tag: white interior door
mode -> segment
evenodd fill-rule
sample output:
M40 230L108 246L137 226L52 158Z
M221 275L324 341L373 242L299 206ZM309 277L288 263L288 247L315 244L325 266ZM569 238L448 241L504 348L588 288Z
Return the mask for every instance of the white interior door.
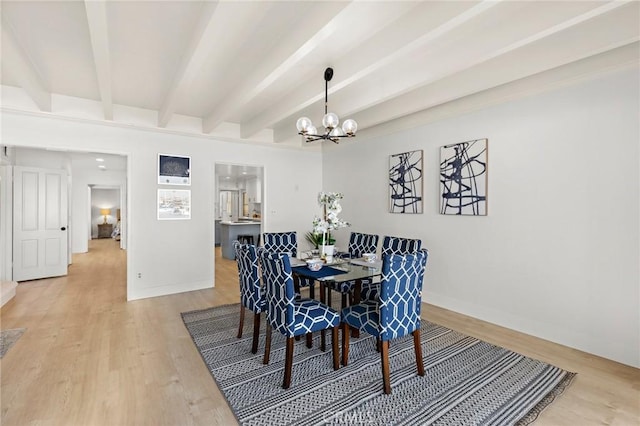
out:
M67 275L68 240L67 235L67 176L65 171L16 166L14 170L14 190L13 277L14 281L19 281Z

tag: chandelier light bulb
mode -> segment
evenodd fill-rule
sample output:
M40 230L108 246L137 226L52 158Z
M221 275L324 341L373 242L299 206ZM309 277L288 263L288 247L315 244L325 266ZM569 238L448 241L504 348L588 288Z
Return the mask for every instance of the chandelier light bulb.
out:
M322 123L323 125L326 129L331 130L337 127L339 123L339 119L337 115L334 113L327 113L323 118Z
M355 120L351 119L346 119L342 126L342 129L346 135L351 136L355 135L355 134L357 130L357 123Z
M314 127L310 119L306 117L302 117L297 120L296 126L299 133L305 134L310 133L309 130L310 127ZM314 132L311 133L315 133L315 130Z
M341 138L355 136L357 129L357 124L355 120L351 119L346 120L339 128L340 119L335 113L328 113L328 84L333 76L333 68L326 68L324 75L325 85L325 97L324 110L325 114L322 121L325 130L320 135L310 119L306 117L301 117L297 120L296 125L299 135L302 135L307 142L313 142L319 140L331 140L337 144Z

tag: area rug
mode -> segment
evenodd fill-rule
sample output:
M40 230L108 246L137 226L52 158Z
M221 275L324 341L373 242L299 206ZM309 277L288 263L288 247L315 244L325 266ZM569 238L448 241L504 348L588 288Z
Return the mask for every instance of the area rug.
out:
M274 332L272 338L271 363L263 366L264 329L261 334L259 350L256 356L250 353L253 323L249 320L241 339L236 338L239 321L239 304L182 313L182 318L207 366L241 425L310 425L333 424L402 425L525 425L534 421L539 413L570 384L575 374L424 320L421 326L421 340L426 373L424 377L417 376L412 336L392 341L390 349L391 395L383 395L379 353L375 349L375 339L367 335L350 339L349 365L333 371L329 338L326 353L319 350L319 336L315 337L313 348L308 349L303 340L296 342L291 389L282 389L285 348L283 335Z
M0 359L4 357L7 352L13 345L22 335L26 329L24 328L20 328L18 329L14 329L4 330L0 331Z

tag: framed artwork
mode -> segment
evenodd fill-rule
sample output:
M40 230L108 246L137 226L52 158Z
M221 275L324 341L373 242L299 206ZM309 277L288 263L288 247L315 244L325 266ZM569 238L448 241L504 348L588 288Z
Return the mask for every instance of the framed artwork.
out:
M391 213L423 213L423 151L420 150L390 155L389 174L390 206L389 208Z
M173 156L162 154L158 154L158 184L181 185L191 185L190 166L190 157L180 156Z
M191 190L162 189L158 189L157 206L157 220L189 220L191 217Z
M448 215L471 215L478 216L487 215L487 161L488 139L478 139L465 142L443 146L440 151L440 192L441 196L440 207L440 213Z

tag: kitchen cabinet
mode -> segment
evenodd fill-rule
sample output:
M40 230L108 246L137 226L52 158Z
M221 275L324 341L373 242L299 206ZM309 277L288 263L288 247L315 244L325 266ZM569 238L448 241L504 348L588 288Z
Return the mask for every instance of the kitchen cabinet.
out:
M262 203L262 196L261 179L254 178L247 181L247 186L246 191L249 203Z
M215 220L215 246L220 246L221 244L221 234L222 230L221 225L221 220Z

